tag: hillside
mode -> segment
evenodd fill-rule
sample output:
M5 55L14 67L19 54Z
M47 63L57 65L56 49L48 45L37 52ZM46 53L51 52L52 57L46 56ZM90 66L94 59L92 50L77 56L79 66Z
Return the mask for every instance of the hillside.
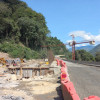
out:
M95 56L96 52L100 52L100 44L96 46L90 51L91 54Z
M44 44L45 43L46 37L49 33L51 31L49 31L47 26L46 23L45 18L41 13L37 13L37 12L32 10L32 9L28 7L26 3L19 0L3 0L1 1L0 2L0 34L1 34L0 38L1 42L2 40L6 40L15 41L17 43L21 42L22 43L26 46L36 50L40 49L40 46Z
M37 13L37 12L28 7L26 3L20 0L1 0L0 3L0 51L3 52L7 53L12 57L23 57L27 59L38 58L43 58L47 56L47 48L42 48L43 45L56 45L63 44L63 43L55 37L50 36L50 32L47 25L45 18L41 13ZM49 49L52 49L53 53L56 54L64 54L68 57L69 56L69 52L64 45L60 46L62 47L55 47L53 48L49 47ZM20 45L21 44L23 45Z

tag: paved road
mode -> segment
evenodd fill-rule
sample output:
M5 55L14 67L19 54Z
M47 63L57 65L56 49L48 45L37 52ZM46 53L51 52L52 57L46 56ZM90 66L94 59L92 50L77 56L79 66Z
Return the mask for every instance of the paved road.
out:
M68 71L70 79L73 83L76 90L78 94L81 99L81 100L85 97L87 97L91 95L95 95L100 97L100 67L97 67L84 65L73 63L66 61L66 63L68 67Z

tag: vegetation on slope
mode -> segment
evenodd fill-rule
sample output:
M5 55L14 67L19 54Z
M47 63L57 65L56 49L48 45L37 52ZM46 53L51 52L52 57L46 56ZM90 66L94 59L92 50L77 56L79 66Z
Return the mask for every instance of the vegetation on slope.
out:
M68 59L71 59L71 52L69 52L65 45L59 40L55 37L47 37L46 40L46 45L49 46L47 45L51 46L47 48L50 49L54 52L55 55L66 55L64 56Z
M24 2L17 0L2 0L0 3L0 7L1 11L0 16L0 30L1 38L0 36L1 41L3 39L10 39L15 40L16 43L21 42L26 46L31 48L32 49L37 48L35 49L39 49L39 47L45 42L46 36L49 32L49 31L46 25L45 19L43 15L32 10L31 8L27 7L27 6Z
M95 59L97 62L100 61L100 44L96 46L89 52L95 57Z
M90 51L91 54L95 56L97 52L100 52L100 44L96 46Z
M95 58L95 59L97 62L100 61L100 51L96 53Z
M12 57L23 57L28 59L33 58L43 57L47 55L45 54L47 49L44 50L41 46L44 45L49 44L53 44L53 45L61 43L63 44L61 41L56 38L50 37L47 36L51 33L50 32L46 24L45 17L40 13L38 13L34 11L30 8L29 8L25 2L18 0L1 0L0 3L0 51L1 51L9 53ZM66 54L68 57L67 51L65 46L60 46L62 47L52 48L54 54ZM20 43L24 45L24 47L19 45Z
M95 59L90 53L85 50L76 50L75 53L75 59L81 61L95 61Z
M21 58L32 59L36 59L40 57L41 55L37 52L33 50L31 50L31 49L24 46L19 45L21 44L17 44L10 42L4 42L0 44L0 51L7 53L9 53L11 57L18 58L18 57Z

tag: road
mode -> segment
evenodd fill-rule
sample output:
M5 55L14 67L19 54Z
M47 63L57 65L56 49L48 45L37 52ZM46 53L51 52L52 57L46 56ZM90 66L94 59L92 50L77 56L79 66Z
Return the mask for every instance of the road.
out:
M80 64L78 64L66 61L66 63L68 67L68 71L70 79L73 83L77 93L78 93L79 96L81 100L86 97L87 97L91 95L95 95L100 97L100 67L89 66Z

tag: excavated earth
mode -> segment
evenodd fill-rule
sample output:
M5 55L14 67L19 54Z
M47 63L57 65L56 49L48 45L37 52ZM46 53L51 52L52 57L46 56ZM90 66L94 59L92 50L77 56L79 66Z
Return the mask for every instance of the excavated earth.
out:
M63 100L61 88L60 77L60 67L59 65L56 71L55 69L55 73L57 74L49 75L49 74L45 76L40 76L32 78L26 79L23 78L22 80L18 80L14 81L15 80L9 80L7 79L9 75L8 73L7 77L5 76L1 76L0 79L0 100ZM56 61L54 61L51 66L54 67L56 66L57 68L56 64ZM4 67L3 70L4 72ZM2 69L1 67L0 69Z

